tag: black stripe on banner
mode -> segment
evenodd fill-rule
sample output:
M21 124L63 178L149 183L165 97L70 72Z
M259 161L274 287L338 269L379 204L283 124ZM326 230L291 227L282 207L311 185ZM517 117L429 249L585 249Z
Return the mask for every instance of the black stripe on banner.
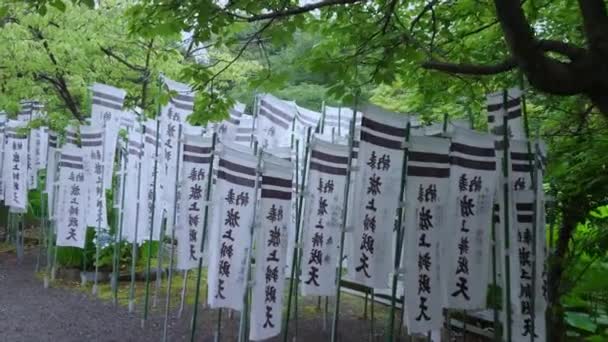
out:
M292 195L291 192L279 191L275 190L265 189L261 188L261 197L264 198L271 198L285 200L291 200Z
M358 157L358 152L353 151L351 155L352 159L357 159Z
M262 179L262 185L269 185L288 188L291 189L292 185L292 181L288 179L284 179L270 176L263 176Z
M232 118L228 118L227 121L234 125L238 125L237 126L240 124L240 120L238 119Z
M516 203L516 209L519 211L533 211L533 203Z
M511 108L516 106L520 104L520 97L516 97L518 98L512 98L506 101L506 108ZM487 105L487 110L488 112L492 112L500 109L503 108L503 104L501 101L500 103Z
M490 157L495 157L495 148L485 148L474 146L467 145L459 143L452 142L450 149L451 152L457 152L473 156Z
M231 171L240 173L248 175L255 176L255 168L248 167L233 163L225 159L220 159L219 162L219 167L223 167Z
M253 130L253 128L237 128L237 133L251 133Z
M119 110L122 110L122 105L119 105L112 102L109 102L94 98L93 99L92 104L94 105L98 105L107 108Z
M11 133L6 133L6 137L8 138L17 139L26 139L27 137L27 135L23 135Z
M500 210L500 208L499 204L494 204L493 206L493 210L498 211Z
M512 164L512 171L519 172L530 172L531 170L531 166L527 164Z
M265 117L269 119L272 122L286 129L288 128L289 124L281 120L276 117L270 112L268 111L264 108L260 108L260 115Z
M81 164L65 162L61 161L60 163L59 161L59 167L64 167L76 169L83 169L83 165Z
M255 185L255 181L253 180L235 176L227 173L221 170L219 170L217 174L218 179L222 179L234 184L240 185L253 188Z
M129 141L128 144L128 146L130 146L138 148L143 148L143 143L141 143L137 141Z
M533 221L533 215L517 215L517 221L521 223L532 223Z
M437 178L448 178L450 174L450 168L438 168L428 167L412 166L408 166L407 175L410 176L426 177Z
M183 161L188 162L198 163L202 164L209 163L210 161L210 157L193 156L191 155L184 154L183 157Z
M533 159L533 155L528 153L515 152L511 152L511 159L514 160L519 160L528 161Z
M58 143L54 142L49 141L49 147L53 148L57 148L57 144Z
M97 97L101 99L106 100L113 102L114 102L118 105L122 106L124 100L122 97L118 97L100 92L98 91L93 91L93 96L94 98Z
M280 109L274 106L268 102L262 99L261 102L261 107L265 107L269 110L271 114L275 114L277 115L284 120L289 122L294 118Z
M235 141L249 141L251 140L251 136L237 136L235 139Z
M194 108L194 104L192 103L183 103L177 102L172 99L170 102L174 107L180 109L188 111L192 111Z
M98 146L102 146L103 145L103 141L99 140L95 141L83 141L81 142L81 146L86 147Z
M504 144L505 146L504 140L496 140L494 146L495 144L495 149L500 151L504 149Z
M81 133L81 138L84 139L100 139L103 137L103 133Z
M181 94L177 94L171 98L180 101L193 103L195 100L194 96Z
M375 145L380 146L391 149L401 149L401 141L396 141L383 138L374 135L364 131L361 131L361 140L364 141L371 143Z
M311 158L313 158L333 163L340 164L348 164L348 157L344 157L332 155L319 151L315 150L312 150L311 154Z
M449 156L446 154L433 153L425 152L418 152L409 150L408 155L408 161L416 162L437 163L445 163L445 164L449 163Z
M392 135L400 138L404 138L406 133L406 129L391 126L381 123L372 120L364 116L362 120L361 126L369 128L375 131L390 135Z
M338 175L346 175L347 171L346 168L340 168L329 166L311 161L310 164L310 169L312 170L316 170L323 173Z
M487 161L480 161L467 159L460 157L454 156L450 156L450 163L453 165L457 165L468 169L485 170L496 170L496 162L494 161L491 162Z
M136 149L132 148L128 150L129 154L134 155L140 157L143 155L143 151Z
M353 148L358 148L360 143L359 141L355 140L354 139L352 143L353 143L352 147L353 145Z
M519 117L522 116L522 113L520 108L508 112L508 120L511 120Z
M83 161L83 158L79 156L74 156L70 155L62 154L60 158L61 160L65 160L81 162Z
M183 147L183 151L186 152L190 152L202 154L207 154L211 152L211 147L203 147L194 145L190 145L184 144Z

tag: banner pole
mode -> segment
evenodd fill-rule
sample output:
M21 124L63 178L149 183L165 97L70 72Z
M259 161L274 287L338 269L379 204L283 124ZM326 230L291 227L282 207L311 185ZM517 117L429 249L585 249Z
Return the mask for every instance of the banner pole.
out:
M200 290L202 274L203 256L204 248L208 227L209 208L210 204L209 203L211 192L213 165L215 157L216 137L217 137L215 131L212 136L212 141L210 162L209 171L206 182L207 182L207 186L205 190L205 201L206 201L203 218L203 231L200 246L201 256L198 261L196 286L195 289L195 297L193 307L193 312L191 324L190 342L194 342L199 303Z
M257 157L256 175L254 191L253 216L253 221L251 225L249 233L250 235L250 241L247 252L245 270L245 289L243 299L243 306L240 317L239 328L239 334L238 341L241 342L250 340L246 337L248 332L249 310L249 297L251 281L250 277L251 273L251 267L252 251L254 244L256 231L256 227L258 224L257 218L258 196L261 184L262 170L262 149L256 149Z
M129 312L133 312L135 303L135 282L136 274L135 270L137 261L138 253L138 245L137 241L139 224L138 220L139 210L140 192L141 170L141 159L137 165L137 177L138 181L137 186L137 194L135 220L135 228L132 245L132 251L131 274L131 279L129 295ZM126 152L127 155L129 154L128 149ZM127 156L127 161L129 157Z
M163 329L163 336L162 341L167 341L168 324L170 305L170 301L173 273L173 267L175 248L175 228L177 221L177 209L180 167L180 160L182 152L183 137L182 134L183 131L182 124L178 124L178 128L177 149L175 183L173 210L172 226L171 231L171 243L168 274L168 282L165 303L165 311Z
M187 269L183 271L183 277L182 288L180 298L180 304L178 314L178 318L181 318L183 313L187 286L188 272L189 274L188 269Z
M98 285L99 262L101 245L100 247L99 237L101 230L101 222L99 219L96 232L96 246L95 265L94 284L92 290L93 297L97 295ZM102 143L102 156L105 156L105 143ZM103 130L104 134L106 129L105 125L105 121L104 120ZM102 176L104 171L104 166L101 162L102 170ZM104 192L101 196L105 196ZM103 213L104 215L107 213ZM105 133L104 137L105 139Z
M119 281L120 265L122 238L123 207L125 192L124 186L126 175L126 158L123 151L120 147L118 150L120 163L120 181L117 185L117 189L120 193L120 201L114 208L118 210L115 216L115 243L114 254L116 255L113 274L114 280L114 304L118 305L118 293Z
M55 152L55 170L53 184L53 193L51 207L53 209L52 213L56 214L56 202L58 199L59 183L58 185L59 175L59 163L58 161L61 155L61 151L57 150ZM56 219L51 221L53 226L54 238L55 238L54 243L53 258L51 272L51 281L54 281L56 277L57 262L58 254L57 238L58 238L57 224ZM57 139L57 146L59 146L59 136Z
M406 135L404 141L405 145L403 149L403 154L402 171L400 184L399 203L397 211L397 238L395 244L395 250L394 269L392 278L391 301L389 320L389 327L386 341L390 342L394 341L394 326L396 307L397 290L400 271L400 265L405 233L403 227L403 217L405 213L404 207L405 195L405 190L407 182L407 171L408 153L407 144L409 143L410 137L411 124L408 119L406 127ZM402 311L406 310L405 309L404 303L402 303Z
M148 253L146 262L146 266L144 308L144 313L142 321L142 325L145 325L148 316L149 304L150 277L151 271L151 261L152 247L154 224L156 204L156 190L158 167L158 161L160 126L160 102L158 105L158 114L156 119L155 146L152 189L151 201L148 243ZM146 131L146 127L144 124L144 132ZM159 91L161 87L159 81ZM160 239L159 244L160 246Z
M504 282L505 286L505 300L506 332L507 342L512 342L512 332L511 328L512 323L511 310L511 279L510 260L509 249L510 251L509 224L510 220L509 213L509 197L510 183L509 160L509 145L508 122L508 115L506 112L503 118L503 171L504 181L503 185L504 207L504 248L505 276ZM503 109L506 110L507 98L508 94L505 89L503 92Z
M349 196L350 186L350 181L352 170L352 156L355 128L356 114L358 109L359 91L357 88L354 100L353 117L350 122L348 145L348 151L346 179L346 183L344 189L345 206L342 214L339 255L336 276L336 291L334 311L334 315L332 325L331 342L336 342L338 339L338 326L340 307L340 302L342 270L342 264L344 257L344 246L345 238L346 222L348 215L348 208L347 204Z

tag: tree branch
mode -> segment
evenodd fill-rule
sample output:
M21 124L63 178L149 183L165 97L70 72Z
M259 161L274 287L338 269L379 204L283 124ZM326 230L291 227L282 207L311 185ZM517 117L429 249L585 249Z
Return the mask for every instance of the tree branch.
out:
M145 72L147 68L137 65L133 64L129 62L124 58L120 56L119 56L115 53L109 48L104 47L100 46L101 51L105 53L108 56L115 59L116 60L129 68L135 71L141 72Z
M608 55L608 16L606 8L606 4L604 0L578 0L579 6L583 20L583 25L586 35L588 44L590 48L600 51L603 55ZM608 56L604 56L606 59Z
M497 64L489 65L460 64L435 61L429 61L422 64L422 68L445 72L453 74L461 74L482 76L487 75L493 75L509 71L517 67L516 60L510 57Z
M282 11L268 13L256 15L249 17L245 17L248 22L252 22L269 19L278 19L286 17L306 13L318 9L326 7L340 5L353 4L368 1L366 0L325 0L318 2L309 4L302 6L290 8Z

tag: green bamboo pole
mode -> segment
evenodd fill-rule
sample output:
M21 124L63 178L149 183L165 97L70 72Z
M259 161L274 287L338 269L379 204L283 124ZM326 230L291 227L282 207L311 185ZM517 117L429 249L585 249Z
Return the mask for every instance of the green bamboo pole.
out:
M141 178L141 159L137 165L137 190L136 197L137 195L135 228L132 245L132 251L131 274L131 280L129 294L129 311L132 312L134 311L135 299L135 276L136 278L135 270L137 261L138 253L138 245L137 240L139 225L138 219L139 213L140 186ZM127 156L129 153L127 149ZM143 142L143 135L142 140Z
M198 261L197 276L195 292L195 297L193 307L193 312L191 324L190 342L194 342L195 338L196 325L199 305L199 300L202 272L204 246L208 228L209 203L211 192L212 179L214 158L215 154L216 138L216 133L213 133L212 142L210 164L206 182L207 186L205 190L205 203L203 219L203 231L200 246L201 256ZM218 318L221 319L221 314Z
M340 302L342 270L342 264L344 257L344 247L346 224L348 209L347 205L345 205L342 215L340 238L340 247L336 276L336 291L334 311L332 326L331 342L336 342L338 338L338 326L340 307ZM355 118L354 116L350 123L349 133L348 148L346 183L344 190L344 199L346 204L349 197L351 172L352 172L352 155L355 127ZM356 113L358 109L359 89L355 94L354 107L353 111Z
M506 333L507 341L512 342L512 336L511 287L510 283L511 279L510 268L510 257L509 252L510 248L509 227L510 222L509 211L510 204L509 203L510 180L509 159L510 161L509 148L508 119L508 114L503 115L503 171L504 181L503 185L504 213L504 247L505 277L504 281L505 287L505 301ZM507 99L508 94L505 89L503 92L503 108L506 109Z
M405 232L402 226L405 212L404 208L405 194L405 190L407 182L407 169L408 153L407 144L409 143L410 137L411 123L408 121L406 128L406 135L404 141L404 152L402 165L402 169L399 198L399 205L397 211L397 238L395 242L395 253L393 277L392 276L391 302L389 318L389 327L386 341L390 342L394 341L394 324L396 305L396 294L398 285L399 271L404 241ZM403 301L402 306L402 312L406 309Z
M163 331L163 336L162 341L167 341L168 324L170 305L170 299L173 276L173 267L175 248L175 227L177 223L177 216L178 212L177 208L179 179L180 169L180 164L182 141L182 126L180 123L178 127L177 152L176 161L175 188L174 193L173 213L171 235L171 243L168 276L168 284L166 293L165 308Z

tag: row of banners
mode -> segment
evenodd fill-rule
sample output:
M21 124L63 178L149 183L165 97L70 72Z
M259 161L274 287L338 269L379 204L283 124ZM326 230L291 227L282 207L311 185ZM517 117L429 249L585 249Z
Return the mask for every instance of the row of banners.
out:
M514 340L529 339L530 334L544 337L545 273L544 209L542 192L534 184L542 185L542 170L533 166L544 148L525 139L521 111L521 92L515 89L487 96L490 133L477 132L456 121L438 127L421 125L415 118L369 106L357 110L327 107L321 114L269 95L257 96L254 117L244 114L244 105L235 105L227 120L204 127L189 126L184 119L193 111L194 94L189 86L165 79L165 86L174 94L156 120L141 120L132 112L123 112L124 90L96 83L92 88L92 112L90 126L68 127L63 138L45 128L23 130L29 120L43 115L41 105L28 101L17 121L0 117L2 156L1 196L14 213L27 208L27 190L37 188L37 170L46 168L50 218L54 219L58 246L84 247L86 227L95 227L100 233L108 230L105 190L112 188L112 178L117 173L120 186L114 200L122 209L121 239L137 242L160 239L163 222L168 233L174 229L177 240L177 269L186 270L196 268L201 257L208 268L209 306L242 310L248 284L253 294L250 337L254 341L280 334L285 283L294 256L298 255L302 295L335 296L339 265L346 265L348 280L376 289L387 289L394 275L403 282L406 323L412 333L425 333L443 326L443 309L485 309L488 287L492 279L492 226L497 233L498 273L510 272L511 303ZM403 249L398 243L397 213L403 213ZM402 250L400 267L395 268L395 250ZM295 153L295 141L310 142ZM127 131L127 139L119 138L121 128ZM300 237L296 237L296 222L300 222ZM503 249L506 238L511 242L508 251ZM501 256L510 255L508 265Z

